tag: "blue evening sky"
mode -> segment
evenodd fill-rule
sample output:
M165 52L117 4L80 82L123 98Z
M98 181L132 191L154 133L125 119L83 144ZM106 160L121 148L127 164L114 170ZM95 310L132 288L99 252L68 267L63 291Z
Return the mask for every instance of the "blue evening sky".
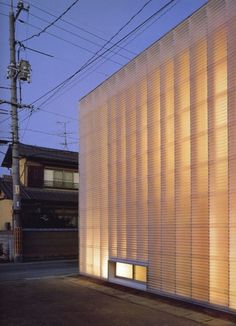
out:
M147 2L147 6L127 27L111 41L115 43L171 0L81 0L58 21L44 33L25 42L25 46L48 54L54 57L42 55L27 49L21 49L20 58L29 60L32 68L32 80L30 84L22 83L22 103L30 104L71 75L78 69L137 12ZM114 52L108 52L101 58L80 73L68 84L51 98L45 97L35 103L34 111L31 116L29 109L19 109L20 142L54 148L63 148L64 139L62 135L65 121L68 133L67 138L69 150L78 151L78 100L86 94L128 62L134 57L204 4L208 0L175 0L163 11L136 33L113 49ZM72 4L74 0L31 0L25 1L25 5L30 5L29 12L22 12L16 24L16 40L21 41L37 33L53 21ZM8 16L10 0L0 0L0 99L10 100L9 90L1 88L11 86L7 77L7 67L9 63L9 35ZM0 139L11 139L10 116L0 114ZM0 145L0 163L7 147ZM3 104L0 108L10 111L9 105ZM0 173L7 173L6 169L1 168ZM14 0L14 7L18 2Z

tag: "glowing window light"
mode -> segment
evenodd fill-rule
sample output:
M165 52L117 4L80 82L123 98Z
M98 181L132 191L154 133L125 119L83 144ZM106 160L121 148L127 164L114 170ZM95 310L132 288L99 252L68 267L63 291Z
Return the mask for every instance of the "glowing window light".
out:
M116 265L116 276L118 277L122 277L132 279L133 277L133 265L124 263L121 263L117 262Z
M134 268L134 279L137 281L143 282L147 282L147 268L144 266L135 265Z

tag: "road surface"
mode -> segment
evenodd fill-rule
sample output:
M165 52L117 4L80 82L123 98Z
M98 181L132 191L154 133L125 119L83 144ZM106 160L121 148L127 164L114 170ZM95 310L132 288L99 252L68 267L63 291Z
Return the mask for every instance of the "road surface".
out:
M16 264L0 264L0 326L65 326L69 325L90 326L96 325L107 326L159 326L198 326L202 325L215 326L229 326L236 325L236 322L229 321L207 314L203 311L189 308L163 300L159 298L123 287L111 285L104 282L96 281L77 275L77 261L30 263Z

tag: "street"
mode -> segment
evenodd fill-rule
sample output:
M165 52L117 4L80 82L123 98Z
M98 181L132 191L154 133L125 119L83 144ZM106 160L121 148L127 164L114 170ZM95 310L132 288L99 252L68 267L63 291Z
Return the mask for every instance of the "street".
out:
M152 297L150 298L129 289L123 287L111 286L104 282L94 281L85 277L77 276L77 262L73 261L66 261L62 262L29 263L23 264L0 265L0 304L1 326L76 325L109 325L113 326L133 325L190 326L199 325L226 326L235 325L235 323L207 315L201 312L192 310L168 303Z
M20 263L14 264L16 263L6 263L0 264L0 282L7 281L13 281L29 279L47 277L62 276L74 274L78 274L78 260L63 260L61 261L44 261L40 262Z

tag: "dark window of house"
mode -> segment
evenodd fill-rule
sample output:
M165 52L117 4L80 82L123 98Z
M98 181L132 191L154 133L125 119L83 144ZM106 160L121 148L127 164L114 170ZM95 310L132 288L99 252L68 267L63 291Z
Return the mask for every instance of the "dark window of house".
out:
M44 170L42 166L28 166L28 186L31 187L41 187L43 186Z
M22 217L23 227L26 228L78 228L78 210L79 209L75 208L53 207L47 206L42 205L44 204L40 204L35 206L34 205L26 206L24 207Z

